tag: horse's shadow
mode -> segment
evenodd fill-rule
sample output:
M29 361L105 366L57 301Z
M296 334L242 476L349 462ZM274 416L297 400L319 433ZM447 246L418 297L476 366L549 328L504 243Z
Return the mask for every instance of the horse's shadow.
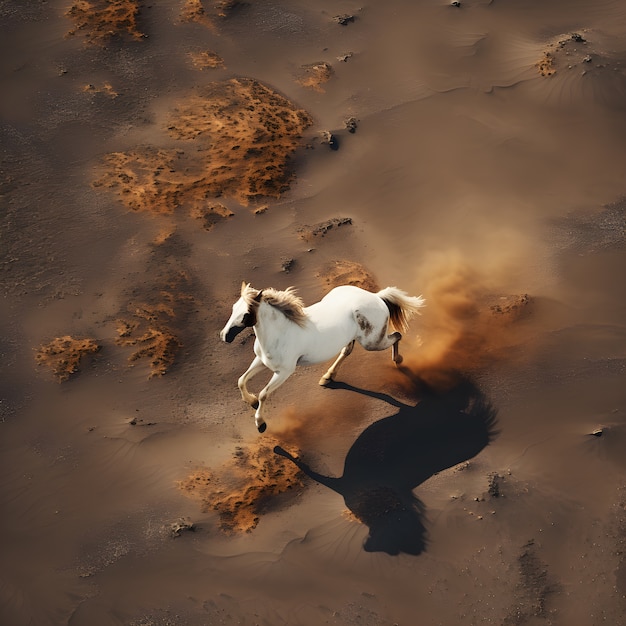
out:
M381 399L399 408L398 412L371 424L360 434L347 453L342 477L328 477L316 472L303 462L278 446L273 450L292 461L308 476L342 495L348 508L358 519L369 527L369 534L364 543L364 549L370 552L381 551L393 555L404 553L415 555L422 553L427 545L424 504L413 494L413 489L438 472L474 457L496 436L496 411L476 386L468 380L463 380L445 392L437 392L425 386L420 401L414 406L406 405L387 395L357 388L344 383L332 383L332 387L348 390Z

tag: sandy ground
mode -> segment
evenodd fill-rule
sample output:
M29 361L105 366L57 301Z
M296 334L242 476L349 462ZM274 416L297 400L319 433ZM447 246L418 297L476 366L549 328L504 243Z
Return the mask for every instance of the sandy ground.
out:
M0 623L23 625L420 624L582 625L626 623L626 245L626 5L618 0L499 0L350 2L165 0L161 2L0 1L2 245L0 483L1 515ZM395 370L388 355L355 349L330 390L316 385L324 366L298 370L269 402L265 435L256 433L252 410L241 402L235 382L253 357L250 331L226 346L217 337L244 280L259 288L296 286L307 305L316 301L333 285L351 282L373 289L395 284L429 304L403 341L404 367Z

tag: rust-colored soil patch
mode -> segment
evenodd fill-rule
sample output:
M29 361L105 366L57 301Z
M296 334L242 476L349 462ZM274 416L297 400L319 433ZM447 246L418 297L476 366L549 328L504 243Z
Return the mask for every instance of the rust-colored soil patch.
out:
M136 211L146 211L172 214L182 201L189 201L196 181L186 173L177 171L174 165L180 165L180 153L151 147L141 147L130 151L110 153L104 159L105 170L102 176L93 183L95 187L104 186L116 192L124 204L130 209Z
M91 339L77 339L67 335L66 336L55 338L50 343L42 345L39 349L36 355L36 359L37 363L49 367L59 382L67 381L71 376L79 371L79 365L81 360L84 356L98 352L101 347L97 342Z
M258 524L262 514L284 503L287 496L291 498L301 493L304 487L302 472L293 465L288 463L272 451L276 442L265 437L262 443L237 447L233 457L217 474L203 467L195 470L184 480L179 483L179 487L188 495L200 501L204 511L214 510L219 514L219 527L222 532L231 534L251 532Z
M196 52L191 52L187 54L194 68L199 69L199 70L225 68L224 60L216 53L211 51L200 51Z
M299 144L304 130L313 123L308 114L268 87L252 79L233 79L228 81L211 83L185 98L169 118L168 131L173 138L181 141L181 149L164 149L148 146L129 151L109 154L104 161L104 171L93 185L106 187L117 193L121 201L131 210L171 213L181 207L196 212L207 204L207 198L229 196L244 204L265 197L279 197L289 186L292 176L288 161Z
M104 82L101 86L97 86L93 84L88 84L83 87L83 92L92 94L101 93L107 96L112 98L116 98L119 94L112 86L109 82Z
M218 18L224 19L232 9L238 4L238 0L185 0L181 12L181 21L190 22L195 22L206 26L214 30L216 26L216 22Z
M178 353L183 344L179 334L184 326L194 302L191 292L191 282L187 273L181 270L172 272L154 285L148 287L129 302L125 311L116 322L118 336L117 345L130 346L136 348L129 358L132 361L148 358L150 366L150 377L165 375L174 363Z
M113 38L125 38L136 41L145 37L138 27L137 20L139 13L139 2L135 0L78 0L71 5L65 15L74 22L74 28L68 32L68 36L83 34L86 42L92 44L104 44Z
M288 188L290 177L287 171L288 158L299 145L302 132L313 123L311 117L275 91L253 79L235 79L225 82L212 83L184 101L174 112L168 130L173 137L184 140L192 139L209 143L210 154L206 164L206 183L212 196L228 195L246 202L261 196L277 197Z
M117 328L119 336L117 343L121 345L130 345L138 348L131 356L129 360L134 361L143 358L150 358L150 377L164 375L174 362L176 354L181 345L175 334L165 327L164 318L169 318L169 313L165 313L159 306L144 305L135 309L132 321L118 320Z
M536 65L537 68L542 76L550 76L556 72L554 65L554 56L548 51L544 51L543 55L539 62Z
M297 82L303 87L310 88L318 92L323 93L324 91L322 85L331 79L333 72L331 65L325 62L318 62L303 66L303 73Z
M213 26L213 24L206 11L201 0L185 0L184 4L181 11L181 20L183 21L203 23Z
M319 275L325 284L333 288L342 285L353 285L372 292L377 292L380 288L374 276L361 264L347 260L336 260L327 266Z
M579 33L572 33L568 35L562 35L548 44L546 48L543 52L542 58L535 64L540 74L545 77L551 76L556 73L559 65L570 69L577 65L590 62L592 58L589 52L586 39Z

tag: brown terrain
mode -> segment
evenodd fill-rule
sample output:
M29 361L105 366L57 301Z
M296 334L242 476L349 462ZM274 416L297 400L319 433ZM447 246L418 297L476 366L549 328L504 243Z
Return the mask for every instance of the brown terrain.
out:
M2 64L0 214L2 298L0 313L1 542L0 624L133 626L478 624L592 626L626 621L626 112L626 6L617 0L485 0L348 3L263 1L1 0ZM257 288L294 286L309 305L335 286L349 283L374 291L391 284L426 298L427 306L401 342L402 366L395 368L389 355L356 348L328 389L316 384L325 365L299 369L267 403L267 431L260 436L235 384L253 357L251 330L226 345L218 339L243 280Z

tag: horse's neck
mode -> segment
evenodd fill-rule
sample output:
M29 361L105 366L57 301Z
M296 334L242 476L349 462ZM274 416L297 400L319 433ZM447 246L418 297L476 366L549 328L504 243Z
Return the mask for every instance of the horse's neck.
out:
M257 320L254 328L256 336L262 345L273 340L278 337L285 334L289 326L293 324L281 311L262 301L257 312Z

